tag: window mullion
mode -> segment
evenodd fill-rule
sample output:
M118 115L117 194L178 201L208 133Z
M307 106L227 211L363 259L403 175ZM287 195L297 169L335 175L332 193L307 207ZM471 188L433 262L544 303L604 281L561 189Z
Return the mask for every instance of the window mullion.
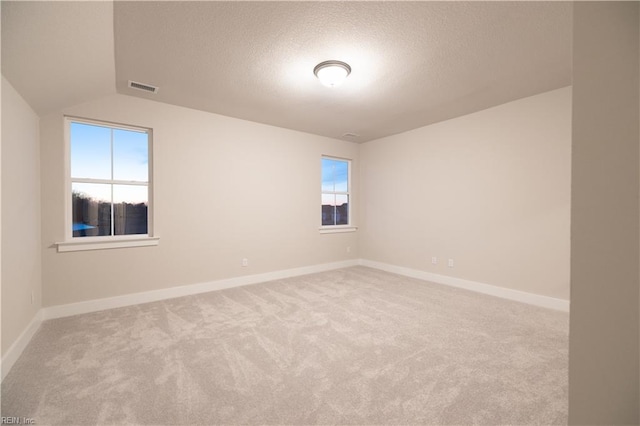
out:
M104 179L82 178L71 178L71 183L85 183L108 184L122 185L143 186L148 186L150 183L143 181L136 181L114 180Z
M115 184L111 183L110 188L111 188L111 236L115 236L115 207L113 198L114 192L114 185ZM114 162L113 143L114 131L112 128L110 132L111 135L110 142L111 178L111 182L113 182L114 178Z
M336 192L336 167L334 164L332 167L332 172L333 190L334 195Z

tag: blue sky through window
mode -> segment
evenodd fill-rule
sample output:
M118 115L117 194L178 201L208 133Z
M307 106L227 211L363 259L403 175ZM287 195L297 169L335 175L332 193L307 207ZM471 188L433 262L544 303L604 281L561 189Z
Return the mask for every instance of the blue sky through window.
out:
M111 129L102 127L72 122L70 125L71 139L71 177L76 178L107 179L111 179Z
M148 134L144 132L106 127L75 122L70 122L71 152L71 177L78 179L94 179L127 181L147 183L149 179L149 167ZM132 185L113 185L113 203L125 202L132 203L148 202L148 187ZM97 200L111 202L111 185L107 184L73 182L73 192L81 192Z
M348 161L326 158L322 158L322 192L348 192ZM324 195L323 198L323 205L324 201ZM334 205L336 204L332 203L330 204Z

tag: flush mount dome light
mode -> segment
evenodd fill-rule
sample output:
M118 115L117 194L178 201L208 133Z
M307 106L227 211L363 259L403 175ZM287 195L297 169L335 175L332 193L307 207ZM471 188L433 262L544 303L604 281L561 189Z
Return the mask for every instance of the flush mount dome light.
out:
M346 63L341 61L332 60L319 63L314 69L314 73L318 78L322 84L328 87L335 87L341 84L351 72L351 67Z

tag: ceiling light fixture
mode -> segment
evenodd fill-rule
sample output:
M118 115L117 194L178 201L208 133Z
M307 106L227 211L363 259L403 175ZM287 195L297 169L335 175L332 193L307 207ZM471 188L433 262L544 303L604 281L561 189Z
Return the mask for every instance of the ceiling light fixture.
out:
M322 84L328 87L335 87L341 84L351 72L351 67L345 62L334 60L320 62L314 69L314 73L318 78Z

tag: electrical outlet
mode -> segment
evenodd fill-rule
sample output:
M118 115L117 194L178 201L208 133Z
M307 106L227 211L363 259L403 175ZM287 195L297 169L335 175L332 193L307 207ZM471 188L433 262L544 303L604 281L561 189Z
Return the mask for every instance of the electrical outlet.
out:
M247 258L243 258L242 261L242 267L247 267L249 263L248 259Z
M454 260L452 259L448 259L448 267L454 267Z
M346 252L349 253L351 252L351 247L349 246L346 247Z
M436 263L437 265L437 256L436 258L435 256L431 258L431 263L435 265Z
M35 292L31 291L31 304L33 305L35 301L35 298L34 293Z

